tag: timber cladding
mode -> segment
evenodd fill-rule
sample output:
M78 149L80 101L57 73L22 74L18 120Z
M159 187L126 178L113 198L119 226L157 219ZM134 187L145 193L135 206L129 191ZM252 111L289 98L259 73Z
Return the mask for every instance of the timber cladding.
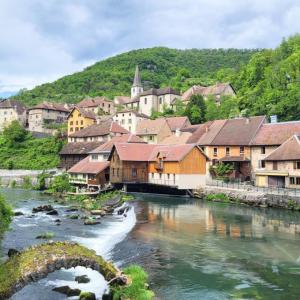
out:
M206 174L206 158L204 154L196 147L195 147L180 161L167 161L163 162L163 168L160 173L177 174ZM157 162L150 162L149 165L149 173L156 173L158 172L156 168L156 166Z

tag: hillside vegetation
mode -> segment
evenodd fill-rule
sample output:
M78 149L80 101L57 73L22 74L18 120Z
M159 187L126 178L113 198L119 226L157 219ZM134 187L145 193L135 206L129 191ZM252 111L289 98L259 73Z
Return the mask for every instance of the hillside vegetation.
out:
M106 96L111 99L117 95L129 95L134 74L135 66L139 65L141 71L142 79L145 89L152 87L163 87L169 85L179 90L184 90L194 84L209 84L214 83L217 79L217 72L221 69L230 69L236 72L249 61L251 57L258 50L218 49L201 49L179 50L160 47L136 50L121 54L101 61L87 68L83 71L64 77L54 82L41 85L29 91L24 91L14 97L23 101L28 105L33 105L45 100L60 102L77 103L86 95L93 96Z
M21 127L17 121L15 121L9 126L8 126L0 136L0 169L41 169L39 170L54 168L58 166L59 162L58 152L62 149L63 142L61 139L53 137L39 138L35 138Z

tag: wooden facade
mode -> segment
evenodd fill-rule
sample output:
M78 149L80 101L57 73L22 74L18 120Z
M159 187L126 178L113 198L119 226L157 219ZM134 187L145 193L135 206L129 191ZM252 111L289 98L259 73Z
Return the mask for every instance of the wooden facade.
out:
M111 156L110 165L110 183L144 183L148 182L148 162L132 161L121 161L115 148Z
M86 153L82 154L60 154L60 163L59 168L63 169L68 170L80 161L87 157L89 155Z

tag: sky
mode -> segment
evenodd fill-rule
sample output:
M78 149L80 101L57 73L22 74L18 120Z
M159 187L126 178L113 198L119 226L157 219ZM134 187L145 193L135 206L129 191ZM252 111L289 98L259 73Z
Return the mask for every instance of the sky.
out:
M157 46L164 46L183 49L192 48L275 48L283 38L300 32L300 0L118 0L0 0L0 96L4 97L16 92L23 88L30 88L45 82L53 81L65 75L71 74L84 68L100 60L129 50Z

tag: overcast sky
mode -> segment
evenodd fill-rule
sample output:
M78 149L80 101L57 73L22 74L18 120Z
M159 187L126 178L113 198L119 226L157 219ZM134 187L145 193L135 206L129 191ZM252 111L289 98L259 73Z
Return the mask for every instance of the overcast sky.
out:
M62 76L81 70L85 67L101 59L133 49L157 46L164 46L178 48L259 48L274 47L279 44L282 38L300 32L300 0L0 0L0 35L1 39L0 56L0 96L24 88L31 88L36 85L45 82L52 81Z

